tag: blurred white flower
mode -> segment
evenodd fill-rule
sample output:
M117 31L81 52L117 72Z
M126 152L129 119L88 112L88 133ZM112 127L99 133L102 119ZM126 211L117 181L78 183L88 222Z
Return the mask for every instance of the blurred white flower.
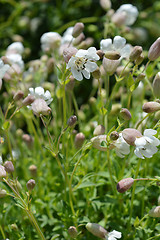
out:
M41 37L40 39L41 45L41 47L43 51L48 51L53 50L60 46L61 40L61 36L56 32L46 32L48 33L44 33Z
M147 128L144 132L144 136L137 138L136 139L134 143L136 148L134 151L137 157L144 159L144 157L150 158L158 151L157 146L160 145L160 140L153 136L158 132L156 130L148 129Z
M122 132L121 134L120 132L119 137L115 142L114 140L112 144L115 148L115 151L117 155L121 158L125 157L126 154L127 156L130 152L130 146L124 139L122 135Z
M125 25L129 26L133 24L136 20L138 16L138 9L134 6L131 4L125 4L121 5L119 9L115 12L119 14L124 14L125 18Z
M20 54L16 53L11 53L10 55L10 53L5 56L8 58L12 65L12 68L14 68L16 72L23 71L24 67L24 61L23 63L22 56Z
M70 58L70 59L67 65L67 69L71 68L71 72L72 72L74 78L80 81L83 80L83 76L88 79L90 78L90 72L92 72L96 70L97 68L97 64L93 61L95 61L99 60L99 56L96 53L96 49L95 47L91 47L87 50L81 50L83 49L78 50L76 54Z
M75 27L69 27L64 33L62 37L62 41L61 44L69 44L73 39L74 41L73 35L72 37L73 29Z
M47 89L46 93L42 87L36 87L35 89L33 88L29 88L29 92L31 92L27 95L31 95L35 97L35 99L40 99L38 98L45 100L48 106L52 101L53 99L51 96L51 94Z
M123 58L128 58L130 54L131 50L131 46L128 44L126 44L126 39L120 36L115 36L113 40L113 44L112 42L112 38L111 40L110 38L101 40L100 44L100 48L105 54L108 51L115 51L119 53L121 57L120 57L119 61L120 60Z
M0 59L0 79L2 79L7 71L10 67L8 64L3 64L5 63L1 60L3 59Z
M34 114L38 116L42 115L40 114L45 115L49 115L51 112L51 108L49 107L48 106L45 100L41 98L37 98L39 99L35 99L35 100L32 104L31 108Z
M107 147L106 146L102 146L102 142L105 142L107 146L107 140L106 142L107 135L99 135L97 136L92 138L91 140L93 147L101 151L107 151Z
M107 234L105 238L107 240L113 240L120 239L122 237L122 233L115 230L113 230L113 231Z
M24 47L22 43L20 42L15 42L11 44L10 44L7 49L7 54L15 53L16 54L20 54L21 55L24 51Z

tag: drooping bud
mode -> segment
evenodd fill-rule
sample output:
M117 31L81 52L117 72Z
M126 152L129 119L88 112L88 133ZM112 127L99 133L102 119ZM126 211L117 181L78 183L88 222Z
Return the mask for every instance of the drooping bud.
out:
M2 189L0 189L0 198L2 198L6 196L7 194L6 190Z
M92 76L96 79L100 79L101 75L99 67L93 72L92 71Z
M130 111L126 108L122 108L120 111L120 113L121 117L125 120L130 120L132 116L131 115Z
M153 91L155 96L159 98L160 98L160 72L158 72L155 77L153 81Z
M131 52L129 58L131 61L135 61L138 57L139 59L139 57L141 54L143 50L141 46L135 46Z
M79 45L85 38L84 32L83 34L82 32L79 36L74 39L73 44L75 46Z
M149 216L152 217L160 217L160 206L157 206L153 208L149 211Z
M74 115L72 116L68 119L67 124L69 127L73 127L77 121L77 116Z
M153 61L157 59L160 55L160 36L151 46L148 53L148 57L150 61Z
M105 58L112 60L117 60L122 56L118 53L120 52L112 51L107 51L105 54Z
M40 98L36 99L32 104L32 108L33 112L36 116L40 116L41 114L44 115L49 115L51 112L51 108L49 107L48 106L45 100Z
M33 103L35 99L35 97L31 95L28 95L22 102L23 106L25 106L29 105Z
M105 53L101 50L97 50L96 54L101 58L99 59L102 59Z
M136 139L137 138L142 137L142 135L138 130L131 128L127 128L122 131L122 135L124 139L129 145L134 145L132 146L136 145L134 143Z
M134 182L134 179L132 178L124 178L126 179L122 179L122 180L118 182L117 187L117 191L121 193L122 193L128 190L129 189L130 189Z
M83 144L85 139L85 135L81 132L77 134L76 134L74 142L76 148L81 148Z
M66 63L68 63L68 62L72 56L76 54L78 50L76 48L72 47L69 47L63 50L63 56Z
M28 190L30 191L33 190L34 186L35 188L35 184L36 184L34 179L30 179L27 183L26 185Z
M100 125L96 126L96 127L93 133L94 136L103 135L105 132L105 127L103 125Z
M12 161L6 161L4 164L5 171L9 173L15 172L14 171L14 167Z
M117 131L113 131L112 133L111 131L110 138L110 139L114 141L115 139L116 141L119 137L119 133Z
M69 234L71 238L76 238L78 234L78 232L76 228L77 227L71 226L68 228L68 234Z
M81 22L77 22L79 23L76 23L73 29L72 35L75 39L77 37L83 32L84 28L84 24Z
M142 110L147 113L152 113L157 111L160 110L160 103L156 102L146 102L148 103L144 103L142 107Z
M37 166L35 165L30 165L29 168L30 173L34 178L37 174Z
M6 177L7 173L6 175L6 170L5 169L1 164L0 167L0 180L1 180Z
M100 0L100 4L103 9L106 10L110 9L111 7L111 1L109 0Z
M144 58L144 55L142 53L135 61L136 66L137 65L139 65L143 62Z
M14 101L17 101L23 98L24 94L24 92L20 90L18 90L14 95L13 97Z
M102 239L105 239L106 237L107 232L101 225L94 223L87 223L86 226L87 230L93 234L94 235Z

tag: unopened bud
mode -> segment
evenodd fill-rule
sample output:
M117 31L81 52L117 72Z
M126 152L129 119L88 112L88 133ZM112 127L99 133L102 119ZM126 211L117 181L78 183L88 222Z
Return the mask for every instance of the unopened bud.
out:
M122 131L122 135L125 141L130 145L136 146L135 145L135 143L134 145L136 138L142 137L142 135L138 130L131 128L127 128Z
M159 98L160 98L160 72L158 72L155 77L153 83L153 91L155 96Z
M2 189L0 189L0 198L2 198L6 196L7 194L6 190Z
M41 114L44 115L49 115L51 112L51 108L49 107L48 106L45 100L40 98L37 99L33 102L32 107L33 112L36 116L40 116Z
M160 110L160 103L156 102L146 102L148 103L144 103L142 107L142 110L147 113L152 113L157 111Z
M68 234L69 234L71 238L76 238L78 234L78 232L76 228L77 227L71 226L68 228Z
M143 80L146 76L146 74L144 73L140 73L137 77L138 82L139 81Z
M78 50L76 48L72 47L69 47L63 50L63 56L66 63L68 63L68 62L72 56L76 54Z
M22 102L23 106L25 106L29 105L33 103L35 99L35 97L31 95L28 95Z
M15 224L11 224L11 229L15 231L18 231L18 226L14 223Z
M106 10L110 9L111 7L111 1L109 0L100 0L100 4L103 9Z
M150 61L153 61L157 59L160 55L160 36L151 46L148 53L148 57Z
M74 39L73 44L75 46L79 45L85 38L84 32L83 34L82 32L79 36Z
M36 182L35 184L35 180L31 179L27 182L27 184L26 185L28 190L31 191L29 190L33 190L33 187L34 189Z
M126 20L126 16L125 12L120 12L122 13L118 12L115 12L111 17L112 22L118 27L123 26L121 25L125 25Z
M126 179L122 179L122 180L118 182L117 187L117 191L121 193L122 193L128 190L129 189L130 189L134 182L134 179L132 178L124 178Z
M92 75L95 79L99 79L101 76L100 70L99 67L93 72L92 71Z
M110 137L111 141L112 139L113 141L118 139L119 137L119 135L117 131L112 131L114 132L111 132Z
M86 49L93 45L94 40L92 39L94 38L89 38L91 37L87 38L84 40L86 41L82 41L79 45L79 49Z
M23 140L27 145L29 147L32 145L33 141L33 137L28 134L23 134L22 137Z
M94 223L87 223L86 226L87 230L93 234L94 235L102 239L105 239L106 237L107 232L101 225Z
M6 177L7 173L6 175L6 170L5 169L1 164L0 167L0 180L1 180Z
M102 125L98 125L95 129L93 133L94 136L103 135L105 132L105 127Z
M72 116L68 119L67 124L69 127L73 127L75 124L77 120L77 116L74 115Z
M112 51L108 51L105 53L105 57L108 59L113 60L117 60L122 56L118 53L120 52Z
M144 55L142 53L135 61L136 66L137 65L139 65L143 62L144 58Z
M135 61L141 54L143 50L141 46L135 46L131 52L129 58L131 61Z
M74 143L76 148L81 148L84 142L85 138L84 134L80 132L81 133L76 134Z
M14 101L17 101L23 98L24 94L24 92L20 90L18 90L14 95L13 97Z
M105 53L101 50L97 50L96 54L101 58L99 59L102 59Z
M30 173L34 178L37 174L37 166L35 165L30 165L29 168Z
M153 208L149 211L149 216L152 217L160 217L160 206L157 206Z
M6 171L6 172L10 173L14 172L14 167L12 161L7 161L4 163L4 167Z
M125 120L130 120L132 116L131 115L130 111L126 108L122 108L120 111L120 113L121 117Z
M84 24L81 22L77 22L79 23L76 23L73 29L72 35L75 39L77 37L83 32L84 28Z

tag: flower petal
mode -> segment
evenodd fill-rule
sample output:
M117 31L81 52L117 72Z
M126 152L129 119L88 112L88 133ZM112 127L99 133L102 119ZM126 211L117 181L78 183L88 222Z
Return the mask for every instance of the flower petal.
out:
M143 155L141 153L139 148L136 148L134 151L135 155L139 158L144 159Z
M35 90L35 94L41 96L39 95L44 95L44 89L41 87L36 87Z
M87 63L85 65L86 70L89 70L87 71L92 72L96 70L97 68L97 64L95 62L87 61Z
M78 70L74 67L71 67L71 71L73 75L74 78L79 81L83 80L83 77L81 72L80 71L76 71Z
M86 57L87 53L88 53L87 50L79 49L81 50L78 50L75 56L78 57Z
M125 58L129 58L129 56L131 52L131 48L129 44L126 44L120 51L120 53L121 57Z
M119 50L123 48L124 47L126 43L126 39L120 36L115 36L113 41L113 45L115 50Z
M91 47L88 49L88 53L87 56L89 60L95 60L96 61L100 59L101 58L97 55L96 50L96 48L95 47Z
M137 146L135 147L144 147L146 144L147 143L145 137L139 137L141 138L136 138L135 142L133 143Z
M104 51L104 52L112 50L112 41L109 37L108 39L105 39L101 40L100 45L100 49Z
M157 131L152 129L145 129L144 132L144 134L142 135L147 136L152 136L157 134Z

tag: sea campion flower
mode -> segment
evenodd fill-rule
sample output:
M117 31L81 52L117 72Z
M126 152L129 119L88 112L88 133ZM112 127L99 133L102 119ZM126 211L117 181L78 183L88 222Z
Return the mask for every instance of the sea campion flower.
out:
M13 70L14 68L17 73L18 73L23 71L24 67L24 63L21 55L17 53L9 53L8 55L8 52L6 56L7 58L11 63L12 67Z
M113 44L112 42L112 38L111 40L110 38L101 40L100 45L100 49L105 53L109 51L114 51L120 54L121 57L118 59L121 60L123 58L128 58L130 54L131 50L131 48L129 44L126 44L126 39L120 36L115 36L113 40Z
M64 33L62 37L61 45L62 44L68 44L73 40L74 40L73 36L72 35L74 27L69 27Z
M119 16L123 15L124 19L124 25L130 26L130 25L134 24L134 23L136 20L138 16L138 9L134 6L131 4L123 4L123 6L122 4L118 10L117 10L115 14L118 14Z
M0 59L0 79L2 79L7 71L10 67L8 64L3 64L5 63L1 60L3 59Z
M22 43L20 42L15 42L11 44L10 44L7 49L7 54L13 53L17 54L21 54L20 55L24 52L24 47Z
M73 75L73 77L79 81L83 80L83 76L88 79L90 78L90 72L92 72L96 70L97 68L97 63L96 65L95 61L99 60L99 56L96 53L96 49L95 47L91 47L87 50L82 50L84 49L77 50L79 51L75 54L76 55L71 57L67 65L67 69L71 69L71 71Z
M36 87L35 89L33 88L29 88L29 93L30 91L29 95L30 97L30 95L35 97L35 99L40 99L38 98L45 100L48 106L52 101L53 99L51 96L51 94L47 89L46 93L42 87Z
M44 33L41 37L40 39L41 45L42 50L46 52L47 51L53 50L60 46L61 40L61 36L56 32L46 32L48 33Z
M125 141L122 135L122 132L121 134L120 132L119 137L116 141L113 141L112 145L114 146L116 154L121 158L125 157L126 154L127 156L130 152L130 148L129 144Z

